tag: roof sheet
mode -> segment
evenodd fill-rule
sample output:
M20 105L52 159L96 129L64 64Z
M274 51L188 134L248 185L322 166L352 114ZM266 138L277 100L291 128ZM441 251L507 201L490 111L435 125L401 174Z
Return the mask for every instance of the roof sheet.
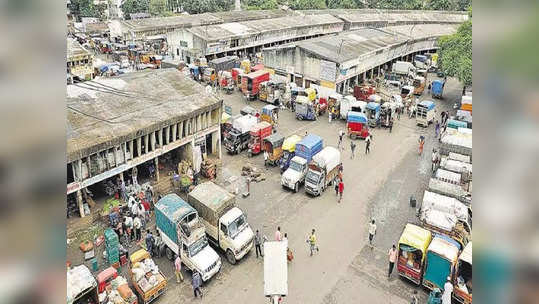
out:
M90 54L90 52L83 47L82 46L78 41L72 38L67 38L67 58L69 58L75 56Z
M135 138L136 132L149 129L156 130L166 123L178 122L193 115L193 113L207 111L219 107L221 102L216 96L207 94L202 86L175 69L157 69L124 74L116 77L98 79L67 86L67 146L68 162L102 150L107 148L106 145L112 144L117 145L126 140Z

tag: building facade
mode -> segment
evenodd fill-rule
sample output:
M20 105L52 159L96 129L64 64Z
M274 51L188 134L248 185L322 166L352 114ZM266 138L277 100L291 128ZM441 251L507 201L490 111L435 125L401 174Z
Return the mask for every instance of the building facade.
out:
M82 80L88 80L93 79L94 75L93 64L93 54L92 54L78 43L75 39L69 38L67 40L67 76L70 83L73 83L73 79L76 77Z

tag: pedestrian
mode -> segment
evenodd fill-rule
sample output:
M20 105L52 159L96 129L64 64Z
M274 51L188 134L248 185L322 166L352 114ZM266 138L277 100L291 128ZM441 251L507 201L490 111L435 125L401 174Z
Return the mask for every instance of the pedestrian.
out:
M263 155L264 159L264 165L266 168L267 164L267 163L269 156L268 152L265 150L264 151Z
M130 209L131 215L133 217L135 217L138 213L138 202L135 198L134 199L132 195L130 199L130 201L132 197L133 198L133 202Z
M339 138L338 143L338 147L340 150L342 142L344 134L344 131L341 129L338 134Z
M135 239L137 242L141 240L141 230L142 224L140 219L138 215L134 218L133 223L133 224L135 231Z
M370 146L371 140L371 136L370 134L366 137L365 141L366 143L365 154L371 153L370 152Z
M281 229L279 225L277 228L277 231L275 233L275 241L281 241L282 239L281 231L280 231Z
M417 290L414 290L413 293L411 304L419 304L419 299L417 294Z
M369 243L372 250L373 246L374 236L375 236L377 227L373 218L371 222L369 225L368 231L369 233Z
M193 273L192 280L192 284L195 298L197 297L197 293L200 294L201 299L203 295L201 289L200 290L201 284L201 277L198 271L194 271Z
M338 202L340 203L342 199L344 188L344 182L341 180L340 179L339 186L339 197Z
M438 154L436 150L437 149L433 149L432 156L432 160L431 169L433 173L434 173L437 167L438 161Z
M163 243L162 238L159 232L160 231L156 229L155 232L154 243L153 247L155 254L156 257L161 257L162 255Z
M282 239L283 242L288 242L287 233L284 233L284 237Z
M436 120L435 127L435 136L437 139L439 132L440 128L440 124L438 120Z
M442 296L442 304L451 304L452 294L453 290L453 286L451 282L451 278L452 277L448 276L445 284L444 285L444 290Z
M430 95L431 89L431 83L429 80L428 88L428 92Z
M425 138L422 134L419 139L419 155L422 155L424 145L425 141Z
M334 187L336 195L337 197L339 193L339 183L340 179L338 178L337 177L334 181Z
M466 90L466 88L464 85L462 91L462 96L464 96L466 92L465 88Z
M259 233L259 230L256 230L256 233L254 239L256 255L256 258L260 257L259 256L259 254L262 258L263 256L261 248L262 240Z
M146 250L150 253L150 256L153 256L153 247L154 239L152 234L149 229L147 229L145 239L146 246Z
M177 281L177 283L183 282L184 280L183 276L181 272L181 260L180 255L176 255L176 258L174 264L175 268L175 272Z
M132 176L133 186L138 185L137 177L138 171L138 170L135 166L132 170Z
M124 202L128 201L127 195L126 192L126 186L124 181L122 178L120 186L121 193L121 197Z
M134 235L133 234L133 221L132 217L128 216L127 215L124 219L124 223L126 228L125 230L127 233L128 238L128 242L133 240Z
M354 158L354 154L356 146L355 142L351 140L350 142L351 154L350 158L352 159Z
M397 256L397 253L396 246L393 244L388 253L389 257L389 263L388 274L388 278L389 278L393 270L394 264L396 260Z
M328 118L330 125L332 121L332 112L330 111L328 111Z
M138 215L141 221L142 227L143 228L145 228L146 224L146 211L142 203L139 203L137 209L138 207Z
M307 242L309 243L310 247L310 256L312 256L314 251L319 252L319 248L316 244L317 240L315 233L315 229L313 227L311 234L308 238Z
M392 131L393 123L393 119L392 116L389 120L389 133L393 132Z

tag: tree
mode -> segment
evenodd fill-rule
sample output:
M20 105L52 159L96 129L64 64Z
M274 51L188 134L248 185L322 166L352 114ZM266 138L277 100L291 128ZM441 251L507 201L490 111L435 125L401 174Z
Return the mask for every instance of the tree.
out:
M395 9L414 10L423 9L423 1L421 0L369 0L369 8L386 9Z
M121 8L124 15L126 19L131 19L130 14L137 13L148 12L149 10L148 1L144 0L127 0L122 4Z
M461 24L455 34L442 37L438 40L439 50L439 65L443 72L448 76L456 77L465 85L472 85L472 27L471 8L470 10L470 18L465 23Z
M150 0L149 5L149 11L152 16L164 16L171 15L171 13L168 8L167 0Z
M228 10L232 9L233 5L234 4L232 0L184 0L182 4L184 10L191 14L196 14L208 12L228 11Z
M465 11L470 9L472 4L471 0L457 0L456 7L455 9L461 11Z
M266 10L277 9L279 4L276 0L247 0L242 3L248 11L249 10Z
M456 10L457 6L457 5L454 0L430 0L425 8L425 9L434 10L448 10L446 11L452 10Z
M91 17L104 19L104 10L106 9L106 5L94 5L93 0L71 0L71 10L74 15L79 17Z
M289 3L289 7L292 9L296 10L317 9L323 9L327 8L325 0L291 0Z
M356 1L352 0L327 0L327 7L331 9L354 9L358 8L358 5Z

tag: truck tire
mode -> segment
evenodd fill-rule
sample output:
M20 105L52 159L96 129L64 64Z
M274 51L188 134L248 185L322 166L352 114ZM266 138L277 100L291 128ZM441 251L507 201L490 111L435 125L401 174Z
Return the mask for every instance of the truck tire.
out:
M351 139L354 140L355 140L357 136L355 135L357 134L352 133L350 136Z
M294 188L294 193L297 193L299 190L299 182L296 182Z
M171 261L174 259L174 254L170 248L166 247L165 252L167 258Z
M230 264L235 265L237 261L233 253L230 249L227 249L226 254L227 259Z
M248 156L249 158L253 156L252 151L249 150L248 152Z

